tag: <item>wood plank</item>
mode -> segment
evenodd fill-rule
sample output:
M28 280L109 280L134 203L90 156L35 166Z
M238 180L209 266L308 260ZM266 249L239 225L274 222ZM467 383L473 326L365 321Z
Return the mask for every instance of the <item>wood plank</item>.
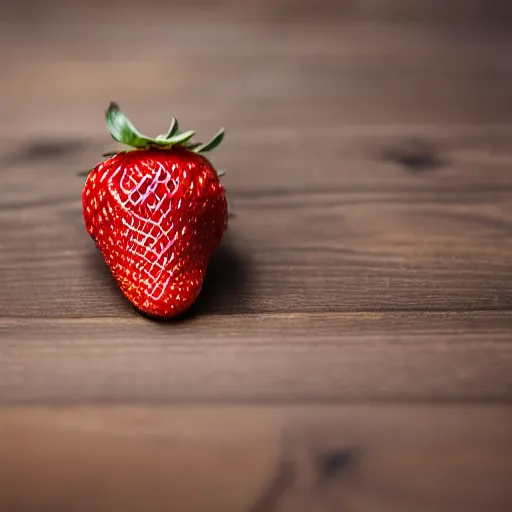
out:
M14 26L1 36L21 43L2 46L10 51L4 67L7 79L0 82L0 94L13 100L2 105L0 154L2 195L0 199L0 315L10 317L129 317L135 314L118 293L83 228L80 207L81 181L74 172L95 165L102 151L110 148L102 114L112 91L132 77L144 77L124 89L119 99L142 129L158 132L163 111L173 112L204 133L214 132L220 122L228 127L228 139L214 161L229 171L225 181L235 214L223 249L215 260L200 309L203 314L336 311L459 310L510 310L512 303L511 241L512 187L510 138L512 133L510 40L491 41L479 32L391 23L355 22L344 29L324 23L272 25L263 19L239 25L229 18L208 22L206 14L195 23L185 16L181 26L171 31L164 18L137 16L129 9L119 14L125 30L113 37L111 23L92 9L85 12L79 30L68 24L59 32L55 25L78 14L74 6L57 18L44 13L43 35L56 33L41 46L20 41L18 26L34 22L14 13ZM135 30L143 41L127 55L119 51L130 43ZM173 49L190 29L190 43L177 53Z
M371 157L352 156L337 162L331 154L330 161L311 172L299 162L308 162L307 151L300 150L286 162L275 152L276 177L272 179L270 169L251 186L247 184L248 174L226 179L235 217L231 219L224 246L214 259L203 297L202 313L235 313L394 310L510 310L512 303L512 269L510 265L512 220L512 176L508 170L512 159L509 149L505 154L486 157L484 153L497 145L480 140L480 148L454 151L450 167L418 176L388 162L372 162ZM134 316L134 312L120 295L93 244L84 230L80 202L81 180L64 170L61 163L54 168L22 165L7 171L4 192L0 201L0 225L3 249L0 254L1 316L76 317L93 316ZM258 175L254 159L248 168ZM43 173L46 180L35 179Z
M76 137L99 138L105 131L102 113L111 98L118 100L144 130L159 133L168 125L163 116L175 115L203 133L211 133L222 123L233 133L238 132L250 137L253 130L269 133L284 130L310 134L311 128L328 130L337 127L413 124L472 124L511 123L512 108L507 100L512 78L508 57L512 42L498 38L494 40L473 30L458 32L444 26L373 23L349 23L341 29L339 24L307 23L289 25L200 21L158 20L125 15L122 19L124 31L113 35L109 17L100 18L94 14L76 24L56 19L35 27L12 23L6 30L4 50L6 79L0 85L0 92L16 100L2 106L5 121L0 128L1 137ZM131 44L134 31L141 37L138 45ZM45 45L39 45L32 38L46 36ZM30 80L35 72L39 80ZM190 44L181 45L185 37ZM120 88L120 83L133 85Z
M507 512L512 509L512 268L510 264L512 220L512 135L510 6L506 2L409 0L209 2L193 0L180 4L150 0L142 11L139 3L47 1L0 5L0 58L2 65L0 127L0 512L165 511L338 512ZM82 226L78 170L89 169L110 146L102 112L110 99L117 99L143 131L160 133L167 112L205 136L225 124L229 136L213 161L228 171L225 181L234 214L226 240L213 261L204 290L194 308L178 322L158 323L141 318L121 296Z
M364 402L368 401L429 402L477 401L508 402L512 401L512 343L512 314L508 312L482 312L478 313L397 313L245 315L235 316L198 316L176 323L156 323L136 317L132 319L0 320L0 403L95 403L278 402Z
M473 512L486 511L507 512L512 505L511 477L512 412L509 406L467 406L449 407L357 406L335 407L316 406L312 407L275 407L65 408L2 408L0 413L0 508L2 512L117 510L158 512L166 510L282 512L365 511Z

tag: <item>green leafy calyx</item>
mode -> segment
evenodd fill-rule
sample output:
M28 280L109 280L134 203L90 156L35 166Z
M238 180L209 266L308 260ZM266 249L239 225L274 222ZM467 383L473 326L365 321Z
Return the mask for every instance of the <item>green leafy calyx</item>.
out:
M208 143L194 143L190 142L191 138L195 135L195 131L180 132L178 121L173 117L170 126L167 132L154 138L149 137L139 132L131 122L126 115L122 113L117 103L111 102L106 112L106 120L111 136L117 141L121 143L132 147L136 149L148 149L152 148L167 149L177 146L185 148L196 153L205 153L211 151L220 145L224 137L224 129L221 129Z

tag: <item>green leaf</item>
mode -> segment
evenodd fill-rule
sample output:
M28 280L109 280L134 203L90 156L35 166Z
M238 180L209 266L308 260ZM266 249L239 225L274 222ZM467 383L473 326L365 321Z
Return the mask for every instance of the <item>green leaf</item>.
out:
M106 118L111 136L118 142L131 146L136 149L141 149L158 148L164 150L169 150L174 146L181 146L197 153L204 153L213 150L220 144L224 137L224 129L222 129L216 134L212 140L205 144L188 142L195 134L195 131L190 130L180 133L178 121L173 117L169 128L166 134L159 135L155 138L149 137L139 132L115 102L111 102L106 112ZM103 155L105 157L110 157L120 152L110 152Z
M168 139L172 138L175 135L179 134L179 124L176 118L172 117L171 124L165 138Z
M126 116L120 111L119 107L116 103L111 102L106 113L106 120L112 137L119 142L137 148L141 149L149 147L151 139L140 133Z
M155 140L161 140L165 141L171 138L179 133L179 126L178 122L176 118L172 117L171 123L167 133L158 135Z
M202 145L202 143L198 142L200 143L188 143L184 146L189 150L194 151L195 149L196 148Z
M195 149L194 151L198 153L202 153L211 151L218 147L221 142L222 142L225 133L223 127L208 143L202 144L196 148Z
M112 152L107 152L102 154L103 157L111 157L116 155L120 152L118 151L110 151Z
M174 137L167 138L165 142L166 144L171 145L182 144L186 142L194 136L196 132L191 130L172 136Z

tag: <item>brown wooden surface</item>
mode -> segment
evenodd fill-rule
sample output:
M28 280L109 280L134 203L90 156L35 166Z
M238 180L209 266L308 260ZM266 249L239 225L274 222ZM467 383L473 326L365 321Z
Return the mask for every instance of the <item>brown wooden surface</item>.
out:
M149 4L47 0L0 5L0 347L0 512L83 511L397 512L512 511L512 64L511 9L506 2L400 0L216 2L153 2ZM110 144L102 112L111 99L117 100L143 132L161 133L172 114L205 138L223 124L229 133L213 161L228 172L224 179L233 212L228 233L212 263L202 295L187 316L175 322L153 322L139 316L121 296L82 225L79 171L92 167Z

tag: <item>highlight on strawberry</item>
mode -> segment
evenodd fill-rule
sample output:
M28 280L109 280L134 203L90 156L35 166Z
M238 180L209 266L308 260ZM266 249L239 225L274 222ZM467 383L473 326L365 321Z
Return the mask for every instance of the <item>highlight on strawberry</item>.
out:
M101 162L89 173L82 192L82 202L85 225L126 298L141 312L153 317L173 317L183 312L192 305L200 292L211 256L220 243L227 226L228 212L225 191L219 180L220 175L204 155L218 146L224 137L224 130L220 130L207 144L190 142L196 132L190 130L181 132L177 120L173 118L167 132L154 138L141 134L121 111L116 103L111 103L106 112L106 120L112 138L130 148L104 155L107 159Z

